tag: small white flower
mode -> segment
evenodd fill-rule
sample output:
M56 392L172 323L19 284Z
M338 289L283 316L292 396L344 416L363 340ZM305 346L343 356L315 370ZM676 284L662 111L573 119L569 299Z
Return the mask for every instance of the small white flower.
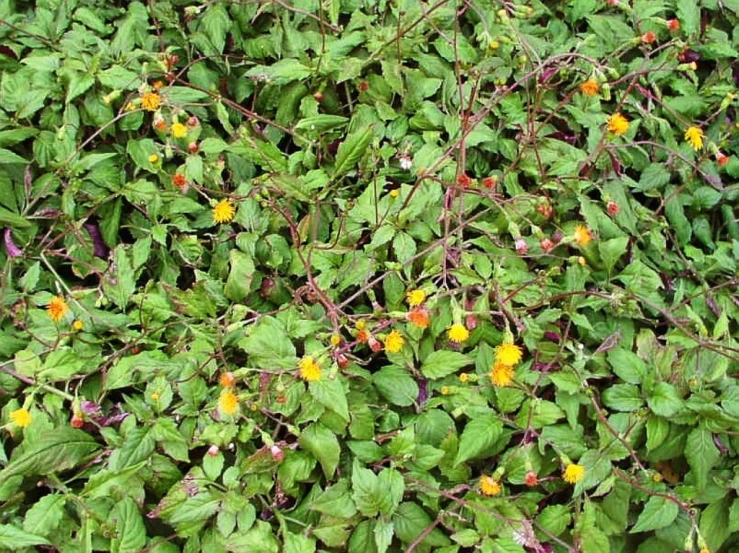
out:
M411 158L404 154L399 156L400 167L404 170L409 171L412 167L413 163Z

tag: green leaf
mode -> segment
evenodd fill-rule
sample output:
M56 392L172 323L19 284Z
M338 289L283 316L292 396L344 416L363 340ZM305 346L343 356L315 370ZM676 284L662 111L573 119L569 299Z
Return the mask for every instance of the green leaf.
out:
M133 427L126 435L120 448L115 450L111 456L109 462L109 466L111 470L120 470L140 462L147 459L154 450L156 443L153 432L147 427Z
M634 526L631 528L630 533L646 532L666 527L673 523L677 517L679 510L677 503L661 496L652 496L645 505Z
M0 148L0 165L5 164L17 164L19 163L26 164L30 162L28 160L20 156L9 150Z
M9 478L15 476L44 475L65 471L75 467L93 455L100 447L92 437L83 431L66 427L61 427L44 431L34 440L32 445L17 456L11 457L10 463L0 472L0 483L4 482Z
M251 256L234 249L229 252L229 262L231 267L226 284L224 288L224 294L228 299L239 302L245 300L249 294L251 290L252 281L255 270L255 266Z
M334 169L334 177L342 176L354 168L364 154L371 142L374 136L374 127L367 127L362 130L354 132L348 135L345 141L339 146Z
M257 367L267 369L296 369L298 361L294 344L287 334L282 324L272 317L264 317L254 326L250 330L250 334L239 342L239 346L248 352L250 364Z
M23 531L39 536L48 537L60 524L64 515L67 498L61 494L52 494L42 497L36 501L26 513L23 523Z
M677 0L676 15L680 22L681 29L689 36L698 34L700 30L700 19L701 15L699 5L698 3L692 0Z
M707 484L707 479L709 471L715 466L720 457L720 453L713 441L713 434L705 428L701 427L692 430L688 436L685 451L685 456L692 470L694 471L696 484L699 489L703 489Z
M455 466L468 460L476 457L483 453L494 444L502 434L503 426L501 421L497 419L491 414L473 419L466 424L461 436L457 455L454 462Z
M393 519L396 536L405 543L410 544L414 542L432 523L432 519L426 511L419 504L412 502L404 502L399 505L395 512ZM419 545L426 545L432 547L441 547L449 545L450 541L438 528L434 528L430 533L426 535Z
M611 272L622 255L626 254L629 238L625 236L622 237L612 238L613 239L598 242L598 249L604 264L607 272Z
M146 529L140 512L137 505L131 497L124 497L122 500L117 502L110 515L110 521L115 523L116 532L114 537L111 541L111 553L135 553L141 550L146 543Z
M374 533L375 542L376 544L378 553L385 553L391 544L394 532L394 527L392 521L385 521L382 519L378 519L375 524Z
M647 398L647 403L650 409L656 414L663 417L670 417L676 414L682 408L682 401L673 385L665 382L661 382L655 386L651 394Z
M429 354L423 362L421 367L421 371L425 377L432 379L442 378L454 373L461 368L474 363L473 359L461 353L447 350L438 350Z
M347 422L350 420L347 400L343 385L338 378L332 379L324 378L320 380L309 384L309 389L312 396L320 403L330 410L334 412Z
M23 549L39 545L50 545L48 541L42 537L28 533L10 524L0 524L0 545L11 550Z
M384 367L379 371L372 375L373 384L384 398L391 403L398 406L409 406L414 404L418 396L419 390L418 385L406 370L393 365Z
M301 434L298 441L300 447L312 454L320 463L324 473L327 478L331 478L338 465L341 449L335 434L322 424L318 423L306 428Z
M729 537L731 533L730 522L730 508L731 500L727 495L721 499L710 504L702 513L700 519L700 531L707 543L710 551L718 551Z
M637 386L629 384L615 384L606 389L603 393L603 404L610 408L619 411L634 411L640 408L644 402L641 396L641 391Z
M284 548L283 553L314 553L316 550L316 544L315 540L307 536L286 532L284 536Z
M120 308L125 308L130 301L136 287L136 283L130 258L123 245L118 245L113 253L114 263L114 270L111 276L102 280L104 284L103 288L110 299Z

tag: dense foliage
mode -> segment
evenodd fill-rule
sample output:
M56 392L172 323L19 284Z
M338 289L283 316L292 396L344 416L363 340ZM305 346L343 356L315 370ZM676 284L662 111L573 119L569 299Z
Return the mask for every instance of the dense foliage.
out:
M0 0L0 408L0 550L80 552L374 552L611 553L729 552L739 550L739 309L738 272L739 128L735 95L739 72L739 0L572 0L568 1L418 0L160 0L117 2L97 0Z

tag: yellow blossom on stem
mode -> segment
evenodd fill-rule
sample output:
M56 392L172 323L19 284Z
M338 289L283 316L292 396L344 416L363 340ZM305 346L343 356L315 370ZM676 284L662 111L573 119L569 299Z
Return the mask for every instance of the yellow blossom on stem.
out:
M614 134L619 136L624 134L628 131L629 125L629 121L620 113L614 113L610 118L608 122L608 131Z
M455 323L448 329L447 334L448 338L453 342L458 343L462 343L466 341L469 337L470 333L466 327L459 323Z
M80 331L84 328L84 324L83 321L79 320L75 320L72 324L72 328L76 331Z
M575 484L581 480L584 476L585 470L583 466L577 464L569 463L565 468L563 474L563 478L567 483L571 484Z
M332 346L336 347L336 346L340 345L341 341L341 336L338 334L332 334L330 338L330 342Z
M221 412L227 415L232 415L236 413L238 409L239 403L237 395L229 387L224 391L223 391L219 399L218 406Z
M702 130L699 127L691 126L686 131L684 136L685 140L689 142L695 151L697 151L703 148L703 139L704 135Z
M499 363L513 367L521 361L523 354L522 349L518 346L512 343L503 343L495 348L495 359L496 363Z
M159 160L159 156L156 154L152 154L148 157L148 161L153 164L157 163Z
M497 387L505 387L509 385L513 382L515 371L513 367L499 362L495 362L489 376L492 384Z
M213 218L216 223L225 223L230 222L234 218L236 210L230 199L224 199L216 204L213 208Z
M418 289L413 289L415 290L408 291L406 295L406 300L410 307L416 307L420 305L425 301L426 297L426 293L422 290Z
M499 482L491 476L485 475L480 478L479 486L481 493L486 496L495 496L500 494L502 488Z
M142 96L141 104L142 108L148 111L154 111L158 109L160 105L161 101L160 95L155 92L145 92Z
M178 122L173 124L170 129L170 132L174 138L182 138L186 136L188 131L187 127L183 124Z
M459 378L460 382L465 383L469 381L469 374L467 373L461 373L459 376Z
M316 362L312 356L305 356L299 361L298 368L299 375L304 381L312 382L320 380L322 371L320 365Z
M32 416L28 410L24 408L20 408L11 412L9 415L12 422L16 427L24 428L30 425L32 421Z
M577 225L574 232L574 236L576 241L579 246L584 247L588 245L592 241L593 237L591 233L587 226L581 225Z
M390 353L395 353L399 352L402 348L404 344L405 340L401 333L396 330L392 330L385 339L385 350Z
M68 312L69 308L65 300L60 296L54 296L51 300L48 306L47 310L50 317L54 322L60 322Z

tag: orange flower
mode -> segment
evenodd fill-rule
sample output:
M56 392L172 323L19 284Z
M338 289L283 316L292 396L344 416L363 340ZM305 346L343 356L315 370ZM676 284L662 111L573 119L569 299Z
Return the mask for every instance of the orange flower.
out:
M650 31L645 33L641 36L641 41L646 44L650 44L656 41L656 35L654 32Z
M430 323L430 315L428 310L422 307L416 307L406 314L406 317L409 322L415 326L424 329L428 327Z
M593 238L591 233L587 226L582 225L578 225L575 229L574 234L575 239L578 245L582 247L587 246L591 242Z
M369 341L370 335L369 331L363 328L357 331L356 335L356 339L358 343L366 343Z
M187 185L187 180L184 174L178 173L172 177L172 182L176 187L181 188Z
M480 479L479 485L481 493L486 496L494 496L499 495L502 489L499 482L491 476L484 475Z
M219 382L222 387L226 388L230 388L235 386L236 379L232 372L228 371L221 374L219 378Z
M680 23L678 19L674 18L667 21L667 26L671 33L672 32L677 32L680 28Z
M513 367L499 362L495 362L489 376L492 384L497 387L505 387L513 382L515 371Z
M63 297L59 296L56 296L51 299L47 309L49 315L54 322L60 322L68 312L69 308Z
M598 94L600 86L594 79L590 79L582 83L581 83L579 88L582 93L587 96L594 96Z

